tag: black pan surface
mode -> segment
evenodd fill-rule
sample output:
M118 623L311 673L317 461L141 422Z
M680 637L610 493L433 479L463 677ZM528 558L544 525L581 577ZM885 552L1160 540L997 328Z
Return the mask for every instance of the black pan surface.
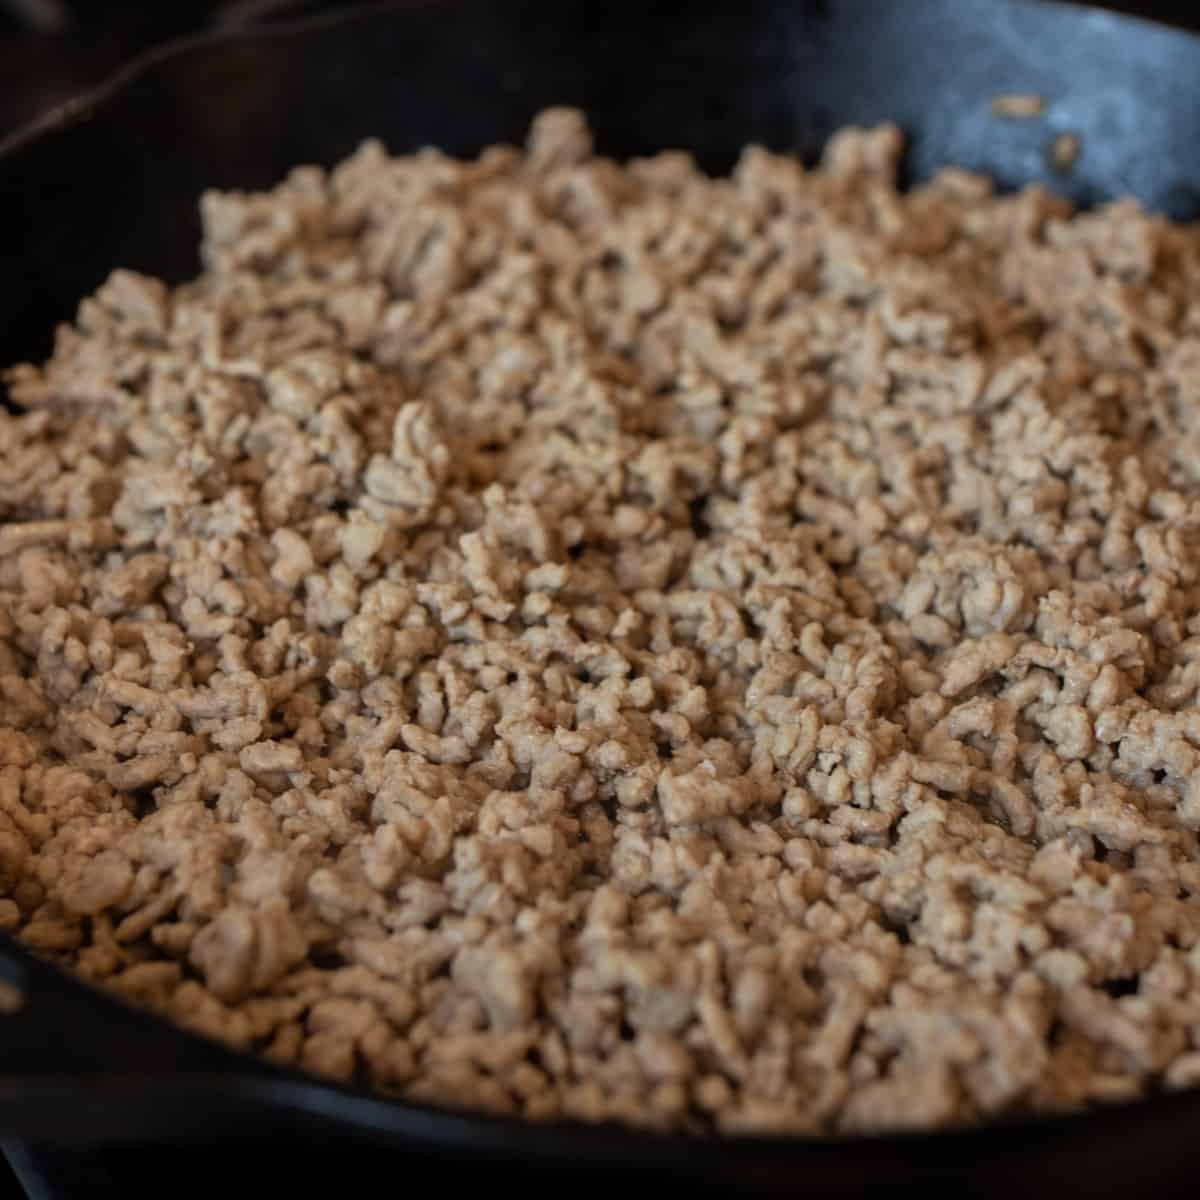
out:
M189 42L150 57L97 94L0 146L0 364L45 355L53 327L118 264L181 279L198 269L196 200L203 187L267 187L297 162L333 163L370 135L401 152L432 144L459 155L521 137L535 111L553 102L587 109L602 152L624 156L683 146L708 169L725 170L748 141L811 158L837 126L895 120L911 138L906 171L917 180L948 162L985 171L1007 188L1036 180L1087 205L1123 193L1177 219L1200 214L1200 39L1111 13L1031 0L750 0L712 5L628 0L553 4L532 0L408 0L253 36ZM962 1133L825 1141L683 1140L605 1128L537 1126L392 1103L271 1069L130 1011L67 977L0 937L0 972L26 995L23 1009L0 1020L0 1134L80 1144L249 1138L268 1146L314 1144L386 1151L411 1180L418 1152L573 1171L574 1186L629 1175L706 1193L848 1195L900 1185L955 1185L969 1195L1173 1195L1200 1169L1200 1093L1186 1093L1070 1118L1014 1122ZM1048 105L1036 121L999 120L990 110L994 95L1039 93ZM1063 131L1079 135L1083 152L1070 174L1049 166L1047 147Z

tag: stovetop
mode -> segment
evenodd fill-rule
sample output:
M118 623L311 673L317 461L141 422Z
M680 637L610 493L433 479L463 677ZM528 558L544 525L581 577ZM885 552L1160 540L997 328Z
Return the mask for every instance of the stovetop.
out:
M42 113L95 86L135 55L172 38L214 28L244 28L349 5L347 0L165 0L149 5L142 0L0 0L0 139ZM353 1181L370 1182L384 1164L369 1154L355 1155L352 1163L292 1148L286 1162L272 1161L272 1152L251 1147L219 1154L148 1147L89 1153L0 1141L0 1200L105 1200L156 1195L183 1182L197 1192L204 1186L222 1187L232 1195L243 1195L260 1186L307 1195ZM1200 30L1200 12L1193 1L1115 0L1102 6ZM401 1186L418 1182L431 1164L407 1159L399 1175L394 1158L387 1173ZM496 1186L496 1172L468 1181L456 1169L453 1181ZM533 1179L517 1180L507 1171L502 1181L534 1193ZM447 1165L438 1167L440 1182L445 1186ZM697 19L702 19L703 5L696 5Z

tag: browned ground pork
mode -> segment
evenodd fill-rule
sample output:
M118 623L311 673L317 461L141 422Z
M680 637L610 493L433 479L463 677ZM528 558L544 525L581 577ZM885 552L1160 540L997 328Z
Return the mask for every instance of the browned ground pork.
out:
M620 165L595 157L581 116L554 109L537 118L525 151L498 146L465 163L432 151L393 159L371 142L331 173L302 167L270 194L205 196L204 274L181 288L118 270L59 335L52 359L8 372L20 415L0 414L0 926L131 1002L278 1062L425 1101L688 1130L818 1132L946 1123L1123 1098L1200 1081L1200 558L1200 233L1145 216L1128 201L1080 217L1038 188L998 197L985 180L954 169L899 195L895 128L840 133L817 171L750 147L729 178L707 178L680 152Z

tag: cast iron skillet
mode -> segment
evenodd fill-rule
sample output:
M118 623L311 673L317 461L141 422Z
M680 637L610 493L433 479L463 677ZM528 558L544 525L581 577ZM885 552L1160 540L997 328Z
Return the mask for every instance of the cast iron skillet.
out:
M750 140L810 157L839 125L895 119L913 139L906 170L917 180L946 162L985 170L1007 187L1038 180L1088 204L1125 192L1178 219L1200 211L1200 39L1084 8L1008 0L750 0L711 6L651 0L543 4L530 0L409 0L257 35L189 41L144 60L101 91L0 147L0 364L43 355L53 326L117 264L182 278L197 269L195 201L202 187L264 187L300 162L331 163L374 134L400 152L432 143L458 155L521 137L532 114L550 102L586 108L602 150L622 156L686 146L707 169L724 170ZM108 1144L168 1139L297 1138L600 1170L658 1172L694 1190L704 1184L739 1194L851 1194L904 1182L955 1182L976 1196L1004 1193L1164 1194L1200 1167L1200 1093L1185 1093L1075 1117L1011 1122L961 1133L815 1141L687 1140L580 1126L537 1126L394 1103L271 1068L179 1031L93 992L0 937L0 973L25 994L20 1012L0 1018L0 1136ZM998 120L989 109L993 95L1033 91L1049 101L1039 120ZM1068 130L1082 137L1082 155L1070 175L1055 174L1045 156L1053 137Z

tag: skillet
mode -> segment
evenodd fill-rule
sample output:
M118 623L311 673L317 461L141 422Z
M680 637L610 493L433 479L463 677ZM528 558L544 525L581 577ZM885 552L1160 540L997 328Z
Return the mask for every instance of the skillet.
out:
M684 146L709 170L724 171L747 141L811 158L839 125L896 120L910 137L907 177L917 181L947 162L985 171L1007 188L1037 180L1087 205L1123 193L1177 219L1200 214L1200 39L1098 10L1025 0L751 0L705 7L677 2L542 3L537 0L397 0L264 33L186 41L146 57L105 87L0 145L0 364L45 355L53 327L118 264L180 280L197 270L196 198L203 187L265 188L300 162L332 163L374 134L400 153L431 143L457 155L521 137L535 111L553 102L586 109L602 152L623 156ZM1068 1117L1007 1121L964 1132L827 1140L693 1140L574 1125L536 1125L397 1103L281 1071L180 1031L88 988L0 936L0 972L24 1002L0 1020L0 1135L80 1145L179 1143L223 1147L251 1139L260 1147L319 1143L394 1164L433 1152L459 1161L571 1172L571 1182L652 1178L699 1193L851 1195L900 1183L963 1187L971 1195L1051 1195L1175 1194L1200 1168L1200 1090ZM990 98L1013 92L1040 94L1048 106L1035 120L998 120ZM1078 135L1083 150L1073 170L1057 172L1046 153L1056 135Z

